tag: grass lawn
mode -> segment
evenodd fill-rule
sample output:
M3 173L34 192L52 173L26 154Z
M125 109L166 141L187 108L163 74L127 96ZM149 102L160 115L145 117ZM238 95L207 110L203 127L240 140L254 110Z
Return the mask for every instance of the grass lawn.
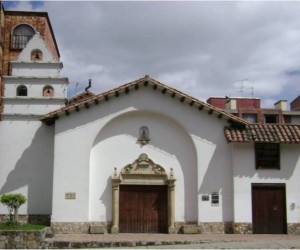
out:
M0 223L0 230L14 230L31 231L37 231L45 228L48 226L42 225L25 224L19 225L14 225L10 226L2 223Z

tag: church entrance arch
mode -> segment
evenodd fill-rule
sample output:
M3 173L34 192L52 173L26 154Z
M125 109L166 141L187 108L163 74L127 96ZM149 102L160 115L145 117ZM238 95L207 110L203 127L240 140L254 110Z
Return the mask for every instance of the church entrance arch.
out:
M112 189L113 193L112 202L112 233L176 233L174 222L175 218L175 181L172 168L169 177L166 173L165 169L151 160L147 154L141 154L138 159L131 164L126 165L118 175L116 168L112 179Z

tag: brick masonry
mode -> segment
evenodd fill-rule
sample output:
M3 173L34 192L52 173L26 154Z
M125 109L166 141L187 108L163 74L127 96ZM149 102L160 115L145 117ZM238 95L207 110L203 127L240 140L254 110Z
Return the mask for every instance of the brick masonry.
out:
M292 101L290 105L290 109L293 111L299 111L300 109L300 94L297 98Z

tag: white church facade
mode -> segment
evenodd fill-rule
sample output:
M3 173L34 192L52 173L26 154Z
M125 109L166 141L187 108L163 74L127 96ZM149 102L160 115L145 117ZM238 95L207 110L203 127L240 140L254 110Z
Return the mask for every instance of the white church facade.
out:
M257 233L300 234L300 125L253 124L181 92L150 77L146 76L101 94L83 93L87 97L71 102L65 102L68 79L59 75L63 65L50 51L42 36L36 32L16 60L11 61L11 75L3 77L5 88L3 100L4 106L0 128L0 194L16 192L24 194L28 200L20 209L20 214L29 219L33 218L48 221L54 233L88 233L92 231L116 233ZM8 212L4 206L0 206L1 219Z

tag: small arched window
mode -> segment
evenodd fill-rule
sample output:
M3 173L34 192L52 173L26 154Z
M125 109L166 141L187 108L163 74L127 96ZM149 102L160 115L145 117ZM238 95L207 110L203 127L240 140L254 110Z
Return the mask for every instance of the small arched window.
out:
M37 49L36 49L32 51L31 54L31 60L34 61L41 61L43 59L43 55L42 51L41 51Z
M12 48L15 49L21 49L25 48L25 47L29 41L34 35L35 33L34 29L30 26L25 24L20 24L22 25L19 25L15 28L14 29L12 35Z
M52 86L45 86L43 89L43 96L47 96L51 97L54 96L54 90Z
M18 86L17 91L17 96L27 96L27 87L23 85L19 85L21 86Z

